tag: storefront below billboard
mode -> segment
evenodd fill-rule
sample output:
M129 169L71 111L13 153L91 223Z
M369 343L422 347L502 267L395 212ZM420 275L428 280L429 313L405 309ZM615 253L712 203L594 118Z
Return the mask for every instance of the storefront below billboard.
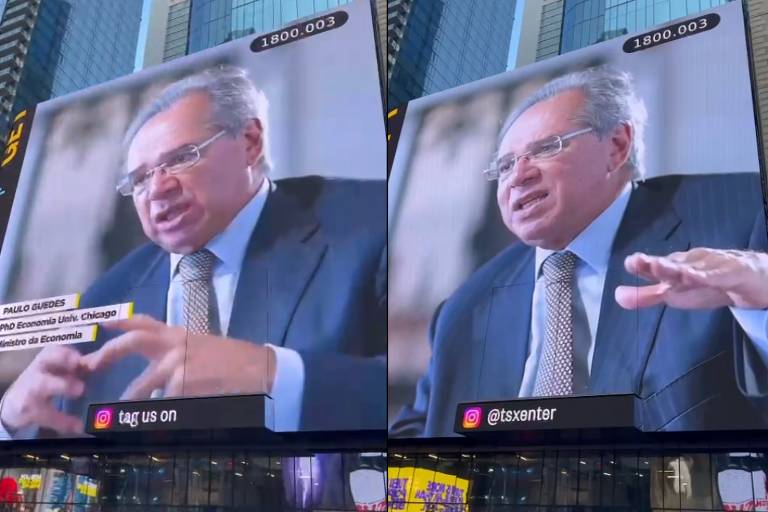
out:
M385 454L377 452L351 453L325 453L287 456L219 450L213 451L162 453L104 453L74 455L63 453L40 455L33 453L0 457L0 511L54 512L179 511L223 511L286 510L382 511L386 509L385 474Z
M389 453L388 504L391 511L433 510L459 512L500 510L573 511L679 511L683 510L714 511L768 510L768 454L763 451L710 451L705 449L665 451L658 450L581 448L577 449L533 449L516 452L473 453L468 451L453 453Z

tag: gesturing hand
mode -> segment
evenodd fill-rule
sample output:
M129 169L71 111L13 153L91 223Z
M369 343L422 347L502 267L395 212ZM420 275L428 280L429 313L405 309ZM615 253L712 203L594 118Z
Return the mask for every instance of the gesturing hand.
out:
M77 434L83 432L84 426L81 419L57 410L52 403L53 396L63 396L69 398L77 398L83 394L85 387L84 381L85 371L81 355L71 347L59 346L50 346L43 349L12 384L4 396L0 416L3 425L12 432L33 425L50 429L63 434Z
M629 309L648 307L663 303L675 308L688 309L704 309L728 306L756 309L768 309L768 254L751 251L697 248L682 252L676 252L666 256L651 256L641 253L632 254L625 261L625 268L630 272L656 284L642 286L618 286L615 292L616 301L623 307Z
M140 354L149 360L149 366L125 390L121 399L149 399L154 389L164 389L165 396L264 393L269 393L274 379L275 355L271 348L244 341L210 335L192 334L182 327L172 327L144 315L137 315L132 318L105 323L103 327L125 331L95 352L84 357L84 363L90 371L98 371L131 354Z

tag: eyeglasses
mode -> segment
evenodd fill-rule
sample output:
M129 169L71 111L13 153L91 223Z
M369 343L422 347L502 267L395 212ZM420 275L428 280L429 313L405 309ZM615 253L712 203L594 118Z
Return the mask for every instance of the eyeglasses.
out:
M124 196L128 196L145 191L154 173L160 170L167 174L174 175L183 172L198 163L201 158L202 150L226 133L226 130L222 130L206 140L198 144L191 144L183 146L173 151L166 160L158 165L147 170L139 170L131 172L122 177L116 188L119 193Z
M532 160L552 158L561 152L567 145L567 141L573 138L593 131L593 127L581 129L564 135L553 136L533 142L528 146L529 150L519 155L509 153L498 158L492 162L489 168L483 171L483 175L490 181L496 180L506 175L513 170L516 164L520 159L525 158Z

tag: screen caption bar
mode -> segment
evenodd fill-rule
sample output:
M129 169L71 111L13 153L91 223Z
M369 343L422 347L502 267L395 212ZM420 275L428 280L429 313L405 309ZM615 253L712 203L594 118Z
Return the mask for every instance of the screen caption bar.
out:
M97 435L115 433L176 431L183 430L212 430L246 428L270 431L274 430L274 409L272 399L267 395L229 395L222 396L161 399L110 403L89 405L86 428L87 433Z
M33 348L39 348L50 345L63 345L95 341L98 333L98 325L81 326L54 330L38 331L7 336L0 336L0 352Z
M56 327L72 327L99 323L114 320L131 318L133 310L133 302L70 311L49 314L37 315L15 319L0 320L0 335L15 334L46 330L50 330Z
M81 295L78 293L73 294L57 296L0 305L0 320L12 318L64 311L75 309L79 307Z
M641 403L635 395L605 395L603 396L583 396L540 398L528 398L504 401L469 403L460 403L457 408L454 431L463 434L501 431L604 428L637 428L641 424L638 420Z

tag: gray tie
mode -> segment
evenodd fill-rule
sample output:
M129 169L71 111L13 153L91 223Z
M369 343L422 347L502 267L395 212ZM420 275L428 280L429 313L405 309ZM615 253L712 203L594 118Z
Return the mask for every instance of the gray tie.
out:
M571 395L573 391L574 357L573 296L575 269L578 258L570 250L551 254L544 262L542 271L545 281L546 315L544 343L534 388L533 396L556 396Z
M182 278L184 293L184 314L188 332L196 334L220 334L220 325L215 290L213 286L213 268L217 259L215 255L205 248L196 252L183 256L179 263L179 272Z

